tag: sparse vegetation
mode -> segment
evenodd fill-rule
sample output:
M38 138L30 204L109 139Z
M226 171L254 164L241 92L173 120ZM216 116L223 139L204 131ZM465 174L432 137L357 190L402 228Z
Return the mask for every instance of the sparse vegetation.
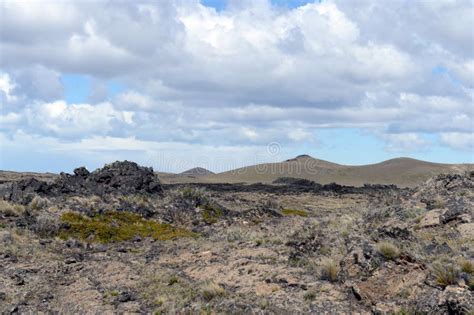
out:
M161 223L151 220L147 220L136 214L125 212L110 211L103 214L97 214L91 217L72 212L66 212L61 217L61 221L67 225L67 228L62 228L59 235L62 239L75 238L88 241L105 243L130 240L136 236L145 237L150 237L157 240L168 240L183 237L188 237L195 236L195 234L184 229L172 227L171 225Z
M456 283L458 279L459 275L459 270L455 264L449 261L441 261L436 263L431 267L432 273L435 279L436 284L442 287L445 287Z
M201 293L204 300L209 301L216 297L219 297L224 295L225 293L225 289L221 286L212 281L210 281L202 286L201 289Z
M184 201L195 206L198 206L205 203L208 199L208 196L203 188L194 187L190 186L188 186L172 191L169 195L171 199L180 202Z
M287 209L283 209L282 212L283 215L288 216L299 216L306 217L310 214L308 212L303 210Z
M35 226L34 227L35 232L44 237L48 237L56 235L59 229L60 223L57 217L54 216L49 213L42 213L37 217Z
M312 289L307 290L304 295L304 299L308 301L312 301L317 297L317 293L315 289L314 288L310 288Z
M190 280L178 278L174 275L165 274L161 268L142 275L139 287L141 292L141 296L144 300L153 305L156 313L173 313L189 304L192 301L199 297L199 293L194 286L194 284L188 281Z
M384 242L379 242L377 245L377 251L384 257L389 260L393 260L399 257L400 253L400 251L398 247L392 243L387 241L382 241Z
M10 312L15 306L18 313L33 313L38 309L48 312L73 313L145 313L149 314L292 313L349 313L356 310L380 312L389 314L446 313L449 306L470 310L474 283L472 272L470 226L468 219L473 200L467 198L457 201L459 187L471 187L473 178L445 176L450 188L437 181L422 187L405 190L387 187L344 188L328 186L322 191L294 187L255 185L206 185L206 192L198 184L185 186L164 186L155 193L133 189L142 183L142 176L138 174L120 181L128 184L118 189L107 172L105 177L110 186L90 186L88 192L69 184L68 194L61 194L55 187L49 195L47 187L41 193L48 205L31 207L32 194L11 198L27 205L25 214L10 216L0 213L0 259L3 265L0 276L4 289L0 288L0 312ZM448 206L449 216L459 218L414 230L420 216L427 213L423 201L433 201L438 195ZM435 259L439 262L427 269L426 264ZM75 184L73 176L62 176L62 182L70 179ZM89 191L100 191L112 190L96 196ZM442 218L447 217L445 211L436 211ZM119 169L113 170L119 175L128 173ZM196 238L174 239L198 234ZM10 208L16 205L12 202L3 202ZM26 293L28 304L22 303Z
M331 259L324 259L321 263L320 267L320 271L321 279L326 280L331 282L335 282L337 280L339 271L339 267L337 263L333 260Z
M465 259L461 259L459 263L462 272L463 272L467 273L471 275L474 275L474 264L472 261Z
M178 277L173 275L173 276L170 277L168 281L168 285L170 285L170 286L175 284L179 282L179 278Z
M8 217L10 216L15 217L23 215L25 211L25 207L21 205L15 204L13 204L9 202L4 200L0 200L0 214L1 214Z
M27 211L38 211L48 206L48 200L37 195L31 200L31 201L28 205L27 209L29 210Z
M201 206L200 207L202 211L202 217L205 222L209 224L211 224L215 223L222 217L223 213L222 209L217 205L210 203L211 202L207 202Z

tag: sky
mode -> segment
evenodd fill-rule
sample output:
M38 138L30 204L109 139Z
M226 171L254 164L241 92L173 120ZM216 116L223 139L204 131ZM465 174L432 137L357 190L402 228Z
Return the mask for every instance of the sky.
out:
M81 165L94 169L116 160L132 160L160 171L179 172L199 165L217 172L253 164L283 160L302 154L343 164L356 165L374 163L401 156L446 163L474 163L474 0L411 1L347 0L295 1L281 0L71 1L20 1L0 0L0 170L68 172Z

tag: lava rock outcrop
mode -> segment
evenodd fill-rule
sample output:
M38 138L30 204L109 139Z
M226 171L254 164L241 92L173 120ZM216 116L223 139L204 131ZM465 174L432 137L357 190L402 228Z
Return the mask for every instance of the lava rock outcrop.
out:
M161 183L151 167L143 167L133 162L127 161L116 161L90 173L85 167L76 168L73 175L69 174L63 173L51 183L44 182L31 178L19 181L12 184L3 194L6 199L23 203L27 202L31 199L33 194L49 196L72 195L89 195L120 194L132 194L145 193L154 194L163 192Z

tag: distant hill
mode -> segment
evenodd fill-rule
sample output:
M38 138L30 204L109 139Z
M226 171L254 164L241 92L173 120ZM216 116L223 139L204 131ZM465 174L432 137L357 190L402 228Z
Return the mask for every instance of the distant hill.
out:
M52 181L58 175L51 173L45 173L25 172L3 171L0 170L0 184L23 179L32 177L35 178L39 180L48 181Z
M185 176L198 176L213 175L214 173L204 168L200 167L197 167L190 169L178 174L178 175Z
M463 173L467 171L474 171L474 164L445 164L428 162L409 158L396 158L374 164L356 166L344 165L314 158L308 155L302 155L277 163L269 163L254 165L216 174L204 168L196 167L178 174L170 173L156 172L163 184L188 183L271 183L281 177L287 177L307 179L319 183L324 184L335 182L342 185L361 186L366 183L371 184L394 184L400 187L413 187L436 175L444 173ZM51 180L58 175L47 173L27 173L4 171L0 171L0 184L28 177L33 177L44 180Z
M401 187L413 187L433 176L443 173L462 173L468 170L474 170L474 164L445 164L428 162L409 158L397 158L374 164L356 166L342 165L314 158L308 155L302 155L279 163L268 163L249 166L221 173L201 176L188 181L184 178L164 178L163 182L196 182L219 183L270 183L281 177L289 177L309 179L322 184L334 182L345 185L360 186L366 183L373 184L394 184Z

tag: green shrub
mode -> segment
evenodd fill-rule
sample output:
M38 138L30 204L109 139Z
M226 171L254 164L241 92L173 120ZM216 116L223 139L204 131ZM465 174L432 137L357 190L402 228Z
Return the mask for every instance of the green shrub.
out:
M282 212L283 215L286 216L299 216L306 217L310 214L308 212L303 210L287 209L283 209Z
M393 260L399 257L400 253L400 251L398 247L392 243L385 241L384 241L377 244L377 251L384 257L389 260Z
M102 214L97 214L91 217L84 216L80 214L72 212L67 212L61 215L61 221L67 225L60 230L59 236L64 239L71 238L75 238L95 242L105 243L130 240L136 236L145 237L151 237L157 240L168 240L180 237L191 237L197 235L184 229L176 228L170 225L157 222L153 220L147 220L136 214L125 212L108 211Z

